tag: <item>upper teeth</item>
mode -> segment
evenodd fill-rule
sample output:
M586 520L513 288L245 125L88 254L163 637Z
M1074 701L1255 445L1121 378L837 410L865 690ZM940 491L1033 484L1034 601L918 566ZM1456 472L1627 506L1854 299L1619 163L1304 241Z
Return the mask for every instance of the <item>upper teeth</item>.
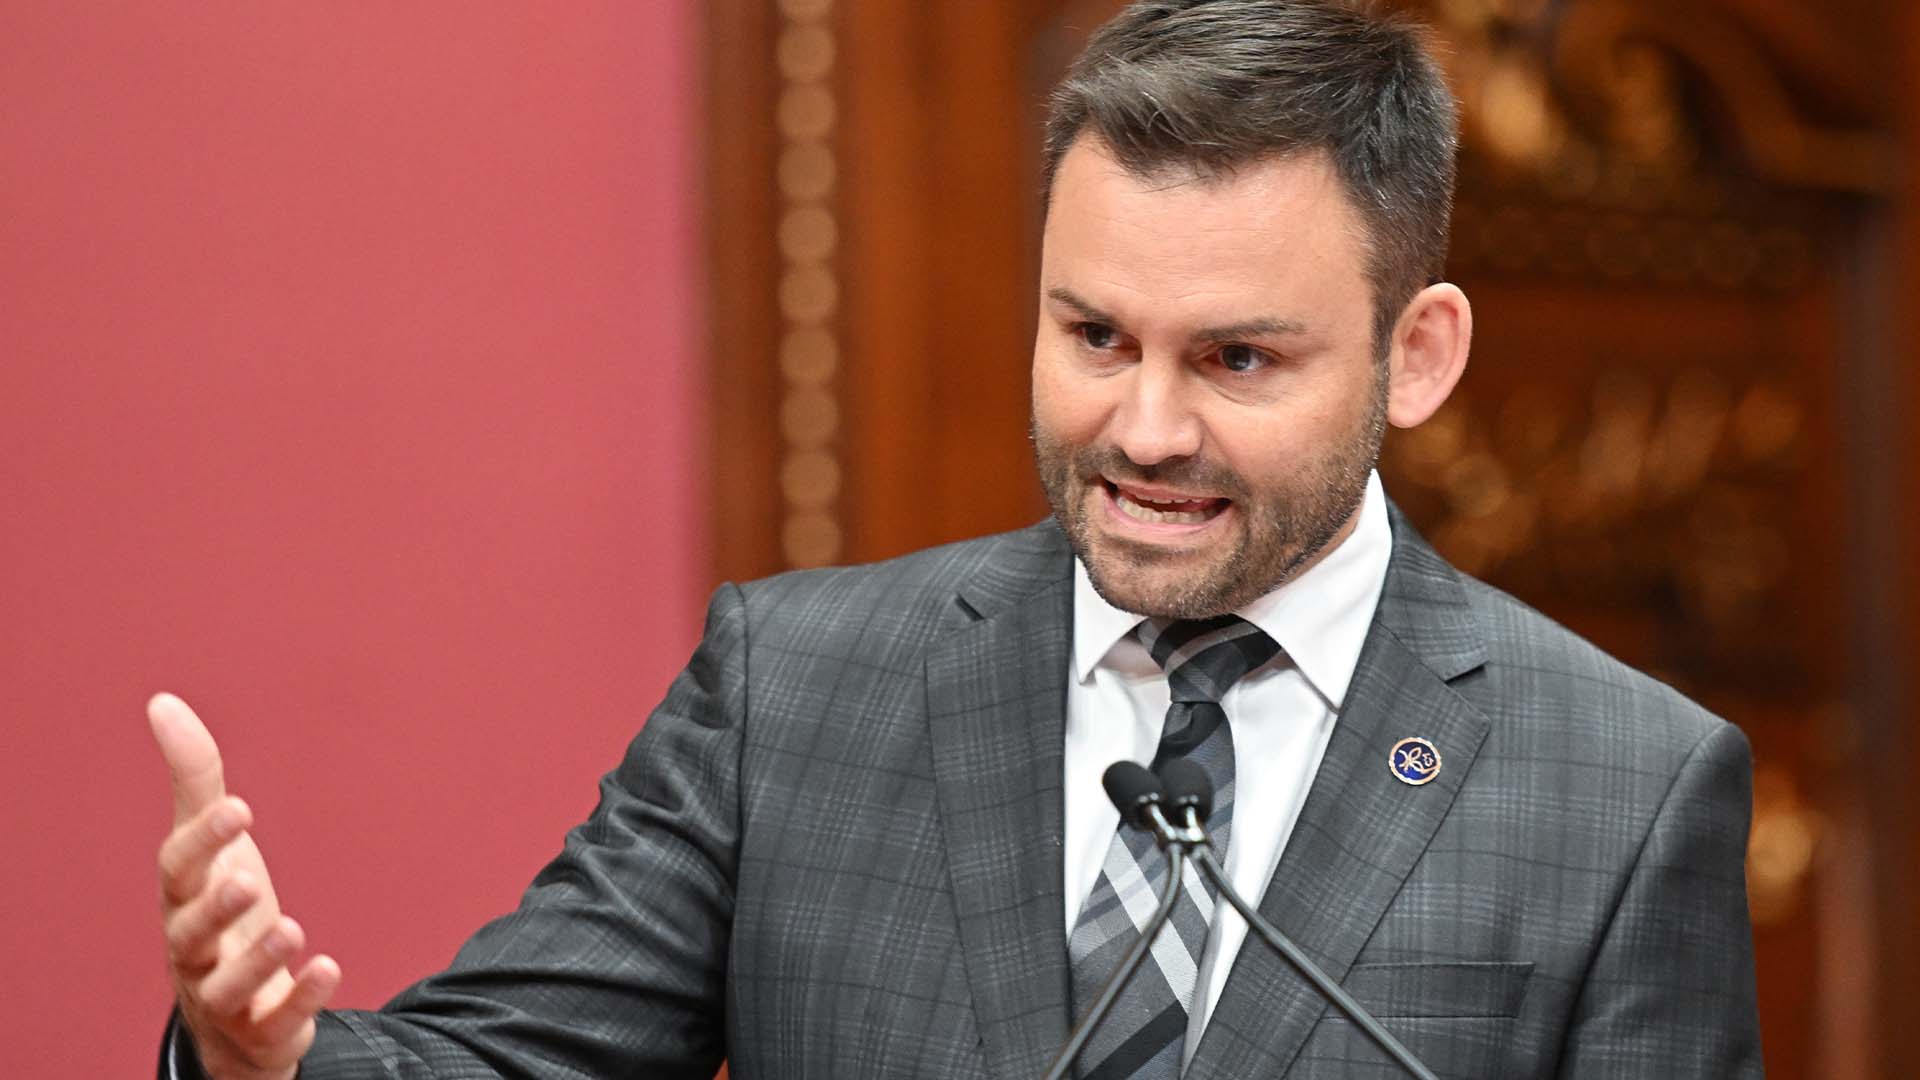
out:
M1181 500L1158 503L1162 506L1182 508L1162 510L1154 509L1122 491L1117 493L1116 503L1127 516L1143 521L1161 523L1200 523L1207 519L1205 500Z

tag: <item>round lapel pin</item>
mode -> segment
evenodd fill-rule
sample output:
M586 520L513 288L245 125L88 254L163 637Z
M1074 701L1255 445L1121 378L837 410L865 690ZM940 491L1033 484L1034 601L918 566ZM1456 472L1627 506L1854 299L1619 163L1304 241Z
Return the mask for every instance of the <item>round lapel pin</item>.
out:
M1434 779L1439 773L1441 766L1440 754L1430 740L1419 737L1408 737L1395 744L1389 754L1390 770L1397 779L1412 786L1424 785Z

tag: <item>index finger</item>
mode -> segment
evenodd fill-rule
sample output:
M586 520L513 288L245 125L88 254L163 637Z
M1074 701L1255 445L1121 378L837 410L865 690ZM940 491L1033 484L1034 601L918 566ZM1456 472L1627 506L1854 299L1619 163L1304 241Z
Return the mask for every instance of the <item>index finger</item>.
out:
M147 711L150 727L170 772L176 826L184 823L225 794L222 764L218 748L206 727L184 701L169 693L159 693L149 700Z

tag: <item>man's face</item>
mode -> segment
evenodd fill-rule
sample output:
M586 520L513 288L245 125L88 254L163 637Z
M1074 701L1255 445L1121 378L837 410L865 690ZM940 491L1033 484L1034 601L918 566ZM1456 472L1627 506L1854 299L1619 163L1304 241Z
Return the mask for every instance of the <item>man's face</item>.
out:
M1286 581L1349 533L1386 425L1386 386L1375 361L1362 223L1323 154L1303 154L1252 165L1220 178L1130 175L1095 140L1084 137L1065 154L1055 177L1043 243L1039 324L1033 364L1033 429L1038 467L1052 507L1100 594L1117 607L1140 614L1195 618L1232 611Z

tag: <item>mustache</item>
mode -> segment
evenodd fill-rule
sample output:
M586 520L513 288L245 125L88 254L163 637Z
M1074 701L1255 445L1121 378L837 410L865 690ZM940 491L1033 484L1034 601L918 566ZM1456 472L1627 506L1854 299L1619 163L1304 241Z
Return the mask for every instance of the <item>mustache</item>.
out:
M1244 498L1247 488L1238 474L1227 468L1197 457L1177 457L1146 465L1136 463L1116 446L1082 447L1072 453L1073 468L1083 481L1090 482L1097 476L1116 482L1131 482L1201 490L1232 499Z

